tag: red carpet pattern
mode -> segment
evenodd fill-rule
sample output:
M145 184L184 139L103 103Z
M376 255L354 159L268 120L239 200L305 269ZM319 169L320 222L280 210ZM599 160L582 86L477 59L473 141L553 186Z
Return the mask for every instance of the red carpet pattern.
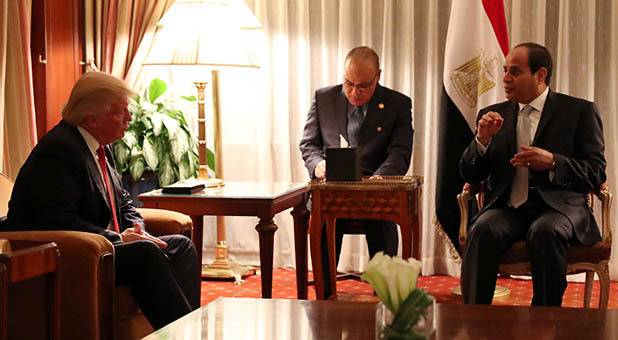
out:
M219 297L248 297L257 298L261 297L260 275L253 275L245 278L245 283L237 286L233 281L211 280L202 280L202 287L201 304L205 305ZM451 290L459 285L459 278L446 276L421 276L418 281L418 286L425 289L436 298L438 303L463 303L461 296L453 294ZM494 301L494 305L529 305L532 297L532 281L507 278L499 278L497 284L510 289L510 296L506 299L499 301ZM273 290L272 297L279 299L296 299L296 278L294 270L279 268L273 271ZM369 284L355 280L344 280L337 283L338 294L354 300L378 300L373 295L373 291ZM569 283L563 299L563 307L579 307L583 306L584 283ZM609 308L618 308L618 282L611 282ZM598 306L599 290L599 282L595 281L592 296L592 306ZM315 291L313 286L309 286L309 300L315 300ZM313 278L310 272L309 279Z

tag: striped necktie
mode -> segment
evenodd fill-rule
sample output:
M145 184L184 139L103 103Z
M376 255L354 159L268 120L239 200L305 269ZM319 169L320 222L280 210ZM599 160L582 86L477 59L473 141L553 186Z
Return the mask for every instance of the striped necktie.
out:
M101 168L104 181L113 217L114 230L118 233L120 233L118 219L117 217L114 198L110 189L110 183L109 178L107 173L106 158L104 147L101 144L97 150L98 161Z

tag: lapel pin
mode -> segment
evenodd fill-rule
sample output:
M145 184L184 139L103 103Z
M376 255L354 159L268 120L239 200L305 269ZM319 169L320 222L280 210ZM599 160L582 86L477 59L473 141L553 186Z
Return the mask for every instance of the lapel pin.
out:
M383 103L379 103L378 106L379 109L384 109L384 104Z
M377 131L380 132L381 132L382 128L383 127L377 127Z

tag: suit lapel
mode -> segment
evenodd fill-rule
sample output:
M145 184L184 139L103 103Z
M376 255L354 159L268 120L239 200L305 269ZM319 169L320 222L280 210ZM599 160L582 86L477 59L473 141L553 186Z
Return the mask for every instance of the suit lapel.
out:
M536 145L538 139L548 125L555 111L554 110L556 102L555 95L553 91L549 90L548 94L541 116L535 135L533 139L532 145Z
M342 88L334 99L333 103L335 115L334 115L336 127L340 133L346 140L346 142L349 142L347 131L347 111L348 109L347 104L348 102Z
M366 140L366 136L369 128L377 125L379 121L380 115L385 112L384 108L388 109L389 107L388 103L385 103L384 94L383 88L378 84L376 87L374 94L368 104L367 111L365 118L361 126L359 134L359 141L363 141ZM382 104L382 108L380 110L379 105Z
M508 149L515 153L519 152L519 146L517 143L517 126L519 107L516 102L511 102L511 105L507 109L504 116L505 122L504 124L507 129L507 133Z

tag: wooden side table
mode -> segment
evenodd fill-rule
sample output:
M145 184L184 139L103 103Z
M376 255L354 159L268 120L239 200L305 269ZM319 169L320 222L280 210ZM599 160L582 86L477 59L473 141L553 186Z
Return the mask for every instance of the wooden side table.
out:
M8 339L8 316L7 312L9 284L29 279L41 275L45 275L47 279L48 317L47 334L51 335L51 339L59 339L59 322L60 286L58 270L59 266L59 262L58 258L60 254L56 244L32 241L4 240L0 240L0 339Z
M312 191L312 203L310 229L311 253L317 299L324 299L323 275L331 275L331 291L336 295L335 232L336 219L377 219L390 220L400 225L402 237L402 249L404 258L414 257L420 259L421 240L420 211L423 178L419 176L384 176L379 179L370 179L366 178L357 182L338 182L315 180L309 183ZM329 250L330 273L322 273L321 242L321 232L325 223ZM411 252L412 240L415 242Z

